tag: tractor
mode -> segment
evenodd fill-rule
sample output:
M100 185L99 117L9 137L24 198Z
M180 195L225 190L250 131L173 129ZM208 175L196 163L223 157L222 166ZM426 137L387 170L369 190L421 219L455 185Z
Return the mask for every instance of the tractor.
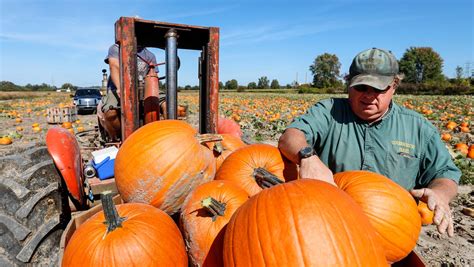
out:
M4 175L0 180L0 266L59 266L60 238L74 211L85 215L96 203L102 191L117 190L113 179L105 180L89 179L87 164L76 136L61 127L49 128L46 138L46 146L34 146L14 155L0 157L0 170ZM121 138L118 142L111 143L105 126L98 122L98 139L101 146L120 146L135 130L144 125L160 119L160 111L157 100L159 91L158 84L159 77L147 77L143 86L137 80L137 46L165 49L166 62L166 111L168 119L177 119L177 89L178 49L187 49L201 51L199 58L199 133L216 133L218 120L219 28L168 23L121 16L115 23L115 41L120 47L120 72L121 96L120 122ZM403 260L393 266L426 266L416 253L412 252Z
M88 172L85 155L81 155L81 148L75 136L60 126L48 129L46 137L46 147L32 147L18 154L0 158L0 168L8 177L0 177L0 244L0 266L32 265L58 266L58 258L60 237L73 212L87 210L96 204L102 190L116 190L114 180L86 179ZM215 133L217 129L218 97L219 39L219 28L168 23L121 16L115 23L115 42L119 44L120 80L121 87L120 96L120 142L111 143L102 121L98 126L100 144L104 147L113 145L120 146L135 130L144 125L160 119L160 111L158 100L160 77L147 77L143 85L137 79L137 46L158 48L165 50L166 82L166 111L167 119L177 119L177 73L179 65L178 49L201 50L198 62L199 92L199 132L204 133Z

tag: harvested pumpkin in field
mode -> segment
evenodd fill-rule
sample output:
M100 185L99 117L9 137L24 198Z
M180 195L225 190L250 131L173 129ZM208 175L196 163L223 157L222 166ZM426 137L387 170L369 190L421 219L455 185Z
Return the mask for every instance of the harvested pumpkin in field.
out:
M419 201L417 208L421 218L421 221L422 225L429 225L433 223L434 212L433 211L429 209L428 205L424 202L423 201Z
M106 194L101 197L104 211L98 212L81 225L74 233L66 247L63 258L62 266L183 266L188 267L187 257L181 233L172 219L164 212L150 205L138 203L131 203L114 206L111 194Z
M1 137L0 140L0 145L7 145L12 144L13 141L12 140L9 136L3 136L5 137Z
M223 266L222 252L225 227L234 213L249 197L247 193L241 188L229 181L210 181L199 186L188 196L182 206L180 218L180 223L184 237L190 261L195 266Z
M15 121L17 123L21 123L22 121L22 119L20 118L16 118Z
M238 138L241 138L243 134L240 128L240 126L236 121L222 117L218 117L217 133L222 134L229 134L234 136Z
M383 248L380 245L380 241L368 219L359 206L346 194L336 187L325 182L309 179L302 179L278 185L262 191L248 200L237 210L227 226L224 241L224 266L374 266L387 266Z
M452 138L451 134L447 133L445 133L441 135L441 139L445 141L450 141Z
M282 155L277 147L267 144L252 144L240 148L235 151L226 158L217 172L215 180L228 180L233 182L242 187L251 197L262 190L284 182L290 180L294 180L298 178L296 165L288 161L284 161Z
M32 126L32 128L39 127L39 123L33 123Z
M421 221L416 202L408 191L383 175L367 171L347 171L334 174L334 179L338 187L344 191L356 201L360 205L381 238L381 243L384 248L388 262L396 262L404 258L414 249L421 230Z
M187 195L197 186L214 178L216 165L214 156L210 150L200 143L223 140L219 135L200 134L186 122L178 120L160 120L141 127L128 137L120 148L115 161L115 179L118 190L125 202L137 202L150 204L163 210L169 214L173 214L178 211Z
M457 123L453 121L449 121L446 125L446 127L447 129L452 130L457 127Z
M16 131L23 131L24 130L23 127L19 126L17 126L16 129Z
M40 128L42 127L36 126L34 127L33 128L33 132L38 133L39 131L40 133L42 129Z
M63 122L62 125L62 127L68 129L72 128L72 123L70 122Z

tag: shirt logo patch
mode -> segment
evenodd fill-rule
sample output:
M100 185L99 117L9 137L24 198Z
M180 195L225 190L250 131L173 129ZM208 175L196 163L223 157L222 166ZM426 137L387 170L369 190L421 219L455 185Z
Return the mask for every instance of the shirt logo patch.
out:
M394 140L390 142L393 144L391 145L395 146L397 152L399 153L408 154L412 154L409 152L411 152L415 149L415 145L413 144L411 144L397 140Z

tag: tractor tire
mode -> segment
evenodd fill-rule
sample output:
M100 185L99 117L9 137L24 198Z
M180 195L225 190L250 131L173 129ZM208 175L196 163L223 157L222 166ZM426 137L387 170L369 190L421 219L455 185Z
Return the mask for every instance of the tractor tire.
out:
M70 218L70 212L66 187L46 148L47 147L30 147L19 153L0 157L0 266L59 266L59 246L61 235Z

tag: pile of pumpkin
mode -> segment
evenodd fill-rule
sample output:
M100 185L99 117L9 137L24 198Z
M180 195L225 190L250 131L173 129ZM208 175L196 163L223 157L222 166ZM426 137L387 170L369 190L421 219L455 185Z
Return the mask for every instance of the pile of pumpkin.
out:
M401 260L411 252L416 244L422 225L416 202L408 192L384 176L365 171L342 172L334 175L338 188L325 182L311 179L298 179L297 167L284 159L276 147L266 144L244 144L237 136L230 134L200 134L184 121L168 120L150 123L134 132L121 146L115 161L115 177L118 190L126 204L114 206L110 195L104 195L102 199L104 210L92 217L78 228L66 248L62 266L136 266L188 266L188 262L194 266L313 266L380 266Z

